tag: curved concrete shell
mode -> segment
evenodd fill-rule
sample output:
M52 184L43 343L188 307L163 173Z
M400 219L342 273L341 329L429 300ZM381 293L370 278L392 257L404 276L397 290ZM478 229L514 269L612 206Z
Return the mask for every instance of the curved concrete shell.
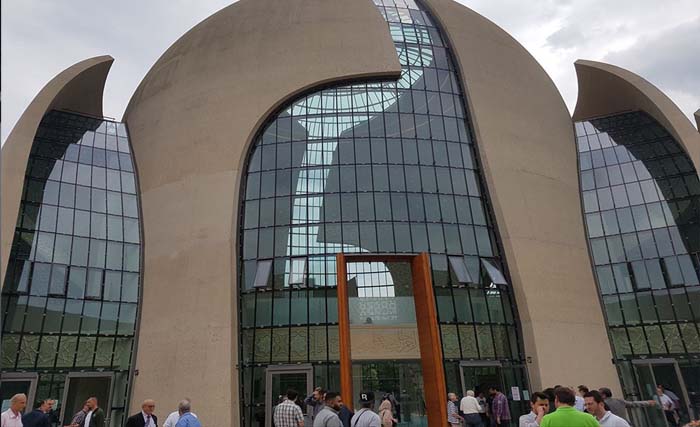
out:
M5 272L12 243L23 187L27 163L36 131L44 115L51 110L66 110L102 118L103 91L108 72L114 60L111 56L99 56L78 62L60 73L47 83L29 105L12 130L2 148L2 212L2 237L0 249L2 266L1 277L5 277Z
M584 60L579 60L575 63L579 87L579 93L576 107L573 116L574 121L578 121L630 111L642 110L646 112L659 122L681 145L685 149L696 169L700 171L700 135L689 120L670 98L647 80L625 69L612 65L599 62ZM696 121L699 113L695 113Z
M229 425L239 418L237 359L238 308L236 302L237 229L240 181L248 148L263 122L276 108L300 93L327 83L358 79L399 77L400 65L386 25L370 0L243 0L218 12L185 34L158 60L137 89L125 113L139 174L144 240L143 303L146 308L141 315L139 343L132 405L148 397L163 402L176 402L184 396L208 396L207 400L196 401L195 409L206 425Z
M579 199L577 165L573 127L568 111L555 85L537 62L518 42L489 20L451 0L426 0L448 35L456 55L474 126L475 136L492 204L516 295L532 389L538 389L556 384L608 384L615 389L619 388L604 320L591 270ZM561 361L563 354L586 354L591 357L579 360L575 370Z

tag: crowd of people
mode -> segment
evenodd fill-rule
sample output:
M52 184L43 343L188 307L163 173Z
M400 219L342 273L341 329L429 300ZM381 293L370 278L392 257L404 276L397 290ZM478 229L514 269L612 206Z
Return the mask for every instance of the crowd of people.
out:
M657 386L655 399L646 401L630 401L613 397L611 390L605 386L595 391L581 384L575 391L570 387L557 386L530 394L530 412L517 418L519 427L631 427L627 408L655 406L662 410L669 427L680 427L680 399L676 394L661 385ZM365 391L359 394L360 407L355 413L345 405L339 393L318 387L302 401L297 391L290 388L273 409L274 427L395 427L400 419L399 405L391 393L384 394L375 412L375 394L371 391ZM509 426L512 420L508 400L497 385L488 388L488 397L469 389L461 401L455 393L448 393L446 423L451 427L500 427ZM27 395L17 394L10 399L10 407L1 414L1 427L50 427L57 424L53 422L55 399L39 400L32 411L26 411ZM96 397L90 397L66 425L70 427L105 427L105 415ZM178 403L178 409L167 416L162 427L202 427L197 415L192 412L190 399L184 399ZM158 427L158 419L155 413L155 401L148 399L141 404L141 411L126 419L125 427ZM306 425L302 407L306 407L311 420L311 425ZM683 427L700 427L700 421L692 421Z
M631 427L630 420L627 408L655 406L662 410L669 427L680 427L680 400L676 394L660 385L656 387L656 399L645 401L631 401L615 398L609 388L603 387L598 390L592 390L581 384L576 391L569 387L557 386L530 394L530 412L518 417L518 427ZM481 392L477 398L471 389L460 401L455 393L448 393L447 412L447 423L452 427L498 427L510 425L512 419L507 398L496 385L489 388L489 396L485 398ZM685 427L700 427L700 421L690 421Z
M379 406L375 412L375 394L371 391L365 391L359 394L360 407L355 413L345 405L339 393L317 387L303 402L309 413L311 420L311 425L306 425L298 392L290 388L274 408L273 415L273 422L275 427L392 427L398 423L397 414L398 404L390 393L383 395Z
M38 402L33 410L25 411L27 404L27 395L19 393L13 396L10 401L10 407L1 414L1 427L50 427L60 424L54 409L55 399L44 399ZM82 408L67 422L61 424L70 427L105 427L105 412L100 408L97 397L90 397L83 404ZM170 413L163 424L163 427L203 427L196 415L191 410L191 403L189 399L184 399L178 403L178 409ZM141 404L141 411L127 418L124 427L158 427L158 418L154 413L156 404L154 400L148 399Z

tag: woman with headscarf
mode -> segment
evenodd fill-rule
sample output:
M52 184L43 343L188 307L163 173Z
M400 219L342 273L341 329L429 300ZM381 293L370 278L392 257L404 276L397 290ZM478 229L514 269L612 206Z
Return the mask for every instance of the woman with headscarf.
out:
M392 405L390 399L386 399L382 401L382 402L379 408L379 414L381 421L381 427L393 427L394 424L398 422L393 416Z

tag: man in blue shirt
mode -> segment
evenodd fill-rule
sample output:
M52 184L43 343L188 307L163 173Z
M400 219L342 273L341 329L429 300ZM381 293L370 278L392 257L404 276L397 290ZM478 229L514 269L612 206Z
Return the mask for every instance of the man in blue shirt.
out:
M47 414L51 409L55 401L51 399L46 399L41 401L34 410L26 414L22 418L22 425L25 427L50 427L50 422L49 417Z
M180 418L176 424L176 427L202 427L201 422L191 412L191 405L189 401L184 401L179 404L178 410L180 414Z

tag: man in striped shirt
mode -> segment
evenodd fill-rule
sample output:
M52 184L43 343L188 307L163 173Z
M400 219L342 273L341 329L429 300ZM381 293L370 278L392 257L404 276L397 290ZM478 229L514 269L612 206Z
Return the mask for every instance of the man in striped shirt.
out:
M275 427L304 427L304 418L300 407L295 402L298 395L297 391L290 389L286 391L286 399L275 407L273 417Z
M456 402L458 401L457 395L454 393L448 393L447 413L448 417L448 423L453 427L460 427L462 423L461 422L462 420L458 413L458 410Z

